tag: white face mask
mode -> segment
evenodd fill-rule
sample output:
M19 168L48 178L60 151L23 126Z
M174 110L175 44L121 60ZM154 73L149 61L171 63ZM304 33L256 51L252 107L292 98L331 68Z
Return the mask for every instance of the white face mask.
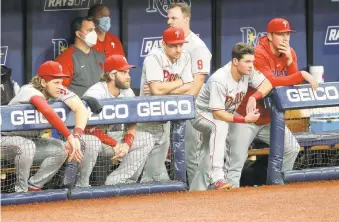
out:
M92 31L86 35L84 40L89 47L93 47L91 46L96 45L97 41L97 35L94 29L93 31Z

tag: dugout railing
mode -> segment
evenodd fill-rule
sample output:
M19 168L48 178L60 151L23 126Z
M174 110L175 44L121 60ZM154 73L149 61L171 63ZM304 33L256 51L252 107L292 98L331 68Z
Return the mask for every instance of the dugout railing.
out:
M194 97L189 95L182 95L178 96L140 97L128 98L106 99L99 101L103 108L99 115L90 112L87 126L97 126L118 124L143 123L153 122L158 123L171 122L171 142L170 147L168 168L171 181L144 183L137 183L119 184L112 186L93 186L85 188L75 188L74 186L58 189L49 189L39 192L17 193L1 193L1 205L21 204L41 202L46 202L73 199L82 199L141 194L147 194L161 192L167 192L184 191L187 189L186 184L186 168L184 142L185 121L195 117L195 110ZM36 111L35 107L31 105L18 105L14 106L1 106L1 117L0 122L2 134L24 131L28 132L38 130L51 129L51 126L40 113ZM74 126L74 114L61 102L51 103L52 107L70 129ZM74 174L77 170L77 165L65 163L63 175L71 179L74 178ZM7 173L12 173L16 169L2 165L2 185ZM31 170L37 170L40 166L32 166ZM16 179L12 177L12 183Z
M310 85L301 85L286 87L278 87L273 90L271 95L265 99L265 105L271 107L272 112L270 149L269 153L267 175L267 184L282 184L294 182L298 182L320 180L334 180L339 179L339 82L320 83L318 90L313 92ZM287 125L294 135L301 147L300 151L294 166L293 170L282 173L282 166L285 141L284 142L286 118L290 119ZM292 117L299 116L296 118Z

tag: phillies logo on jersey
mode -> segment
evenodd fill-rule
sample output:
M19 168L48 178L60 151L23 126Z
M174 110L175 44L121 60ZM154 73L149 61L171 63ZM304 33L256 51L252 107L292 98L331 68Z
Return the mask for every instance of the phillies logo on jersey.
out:
M266 32L257 32L255 28L251 27L241 27L240 30L242 33L242 40L243 42L252 46L254 46L258 44L258 39L261 37L266 35L268 33Z
M187 3L190 8L191 6L191 0L149 0L148 3L148 8L146 8L146 12L148 13L152 13L159 12L163 17L167 17L168 9L169 5L173 3Z
M5 65L7 56L8 48L8 46L1 46L0 49L0 55L1 61L1 65Z
M287 74L287 68L285 68L281 71L276 70L272 70L273 75L276 76L287 76L288 72Z
M230 96L226 96L225 103L225 111L229 111L229 112L233 113L237 107L238 104L240 104L244 97L246 93L244 92L239 92L234 96L236 97Z
M65 39L61 38L59 39L52 39L53 46L54 50L54 58L55 58L63 52L68 48L68 43Z
M178 74L174 74L169 72L170 71L164 70L163 71L164 77L164 81L167 82L176 81L174 80L178 79Z
M45 0L44 11L53 11L72 10L82 10L89 9L92 5L97 4L102 4L102 0Z

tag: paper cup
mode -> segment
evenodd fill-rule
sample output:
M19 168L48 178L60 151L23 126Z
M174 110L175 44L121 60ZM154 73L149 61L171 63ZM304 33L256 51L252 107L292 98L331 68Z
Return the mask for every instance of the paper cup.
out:
M322 66L310 66L310 73L316 80L317 81L320 83L323 83L324 81L324 67Z

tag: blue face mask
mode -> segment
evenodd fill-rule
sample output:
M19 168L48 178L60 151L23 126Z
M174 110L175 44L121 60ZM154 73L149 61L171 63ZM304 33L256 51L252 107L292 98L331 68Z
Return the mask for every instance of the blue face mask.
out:
M104 32L108 32L111 26L111 24L110 17L103 17L99 18L99 25L98 25L100 29Z

